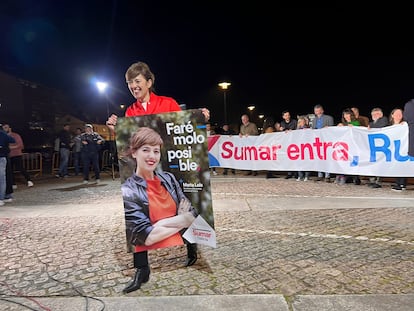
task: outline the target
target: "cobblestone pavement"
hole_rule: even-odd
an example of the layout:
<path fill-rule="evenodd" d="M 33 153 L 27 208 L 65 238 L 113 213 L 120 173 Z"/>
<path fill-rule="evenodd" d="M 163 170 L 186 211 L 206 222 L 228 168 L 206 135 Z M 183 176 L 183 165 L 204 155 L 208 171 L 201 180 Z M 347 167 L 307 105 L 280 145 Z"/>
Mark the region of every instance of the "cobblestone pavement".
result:
<path fill-rule="evenodd" d="M 129 296 L 233 295 L 242 294 L 281 294 L 293 300 L 296 295 L 359 294 L 414 294 L 414 184 L 402 193 L 391 192 L 389 183 L 377 190 L 361 185 L 348 184 L 341 186 L 331 183 L 264 178 L 263 174 L 249 178 L 238 174 L 237 176 L 212 176 L 213 204 L 218 248 L 200 246 L 200 258 L 194 266 L 187 268 L 183 267 L 186 253 L 184 247 L 150 251 L 151 280 Z M 123 213 L 119 179 L 113 180 L 105 176 L 100 184 L 81 185 L 81 178 L 37 180 L 34 188 L 19 187 L 14 193 L 15 201 L 0 207 L 0 291 L 3 296 L 74 296 L 111 297 L 124 296 L 121 291 L 132 275 L 132 255 L 126 251 Z"/>

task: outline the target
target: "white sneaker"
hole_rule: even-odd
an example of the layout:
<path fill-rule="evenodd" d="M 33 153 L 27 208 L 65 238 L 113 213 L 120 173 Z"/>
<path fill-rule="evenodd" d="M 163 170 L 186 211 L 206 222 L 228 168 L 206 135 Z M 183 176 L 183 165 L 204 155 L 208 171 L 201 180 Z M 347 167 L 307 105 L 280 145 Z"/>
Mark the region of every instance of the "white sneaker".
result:
<path fill-rule="evenodd" d="M 13 184 L 15 185 L 12 185 L 12 189 L 15 189 L 13 190 L 17 189 L 17 185 Z"/>
<path fill-rule="evenodd" d="M 96 179 L 96 184 L 99 184 L 100 183 L 100 179 Z"/>
<path fill-rule="evenodd" d="M 301 181 L 301 178 L 299 177 L 295 180 L 297 181 Z"/>
<path fill-rule="evenodd" d="M 309 180 L 308 177 L 305 177 L 304 180 L 305 182 Z"/>
<path fill-rule="evenodd" d="M 5 204 L 1 199 L 0 202 L 0 206 L 3 206 Z"/>
<path fill-rule="evenodd" d="M 13 201 L 13 198 L 7 198 L 3 200 L 3 203 L 9 203 Z"/>
<path fill-rule="evenodd" d="M 219 174 L 215 171 L 213 171 L 213 175 L 215 176 Z"/>
<path fill-rule="evenodd" d="M 33 187 L 34 185 L 35 184 L 31 181 L 28 181 L 27 184 L 28 187 Z"/>
<path fill-rule="evenodd" d="M 83 184 L 88 184 L 90 182 L 87 180 L 83 180 Z"/>

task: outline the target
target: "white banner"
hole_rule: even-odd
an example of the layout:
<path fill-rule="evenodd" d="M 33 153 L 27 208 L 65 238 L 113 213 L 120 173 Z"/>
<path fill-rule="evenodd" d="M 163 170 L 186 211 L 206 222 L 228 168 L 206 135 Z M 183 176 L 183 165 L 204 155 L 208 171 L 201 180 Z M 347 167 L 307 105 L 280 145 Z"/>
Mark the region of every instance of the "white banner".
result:
<path fill-rule="evenodd" d="M 370 129 L 363 127 L 334 126 L 321 129 L 306 129 L 272 133 L 246 137 L 218 135 L 209 137 L 209 159 L 210 167 L 222 167 L 247 170 L 296 171 L 321 171 L 339 174 L 370 176 L 397 177 L 414 177 L 414 157 L 407 156 L 408 146 L 408 125 L 395 125 L 382 128 L 374 128 Z"/>
<path fill-rule="evenodd" d="M 216 248 L 216 237 L 214 229 L 199 215 L 192 223 L 190 227 L 184 232 L 183 236 L 188 242 L 206 245 L 211 247 Z"/>

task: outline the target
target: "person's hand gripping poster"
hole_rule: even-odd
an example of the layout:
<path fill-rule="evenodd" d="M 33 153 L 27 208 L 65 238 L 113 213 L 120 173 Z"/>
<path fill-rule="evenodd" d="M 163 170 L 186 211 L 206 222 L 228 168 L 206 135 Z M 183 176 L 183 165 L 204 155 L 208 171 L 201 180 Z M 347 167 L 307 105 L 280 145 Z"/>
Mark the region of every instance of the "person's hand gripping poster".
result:
<path fill-rule="evenodd" d="M 216 248 L 216 242 L 210 180 L 207 138 L 205 127 L 204 116 L 199 109 L 132 117 L 118 118 L 116 129 L 116 137 L 122 193 L 124 205 L 126 233 L 128 249 L 135 248 L 135 252 L 186 244 L 201 244 Z"/>

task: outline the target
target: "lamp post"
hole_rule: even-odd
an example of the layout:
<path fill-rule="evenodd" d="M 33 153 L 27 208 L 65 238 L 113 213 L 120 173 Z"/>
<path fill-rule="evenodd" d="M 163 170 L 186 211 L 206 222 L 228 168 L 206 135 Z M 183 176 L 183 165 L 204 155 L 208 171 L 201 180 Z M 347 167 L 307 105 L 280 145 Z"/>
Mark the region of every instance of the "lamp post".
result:
<path fill-rule="evenodd" d="M 228 88 L 231 84 L 232 83 L 226 82 L 222 82 L 217 85 L 223 90 L 224 109 L 224 123 L 227 123 L 227 107 L 226 96 L 226 92 Z"/>
<path fill-rule="evenodd" d="M 247 107 L 249 119 L 252 122 L 257 123 L 255 116 L 256 108 L 256 107 L 257 106 L 251 105 Z"/>

